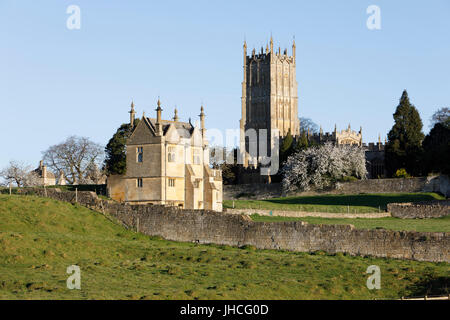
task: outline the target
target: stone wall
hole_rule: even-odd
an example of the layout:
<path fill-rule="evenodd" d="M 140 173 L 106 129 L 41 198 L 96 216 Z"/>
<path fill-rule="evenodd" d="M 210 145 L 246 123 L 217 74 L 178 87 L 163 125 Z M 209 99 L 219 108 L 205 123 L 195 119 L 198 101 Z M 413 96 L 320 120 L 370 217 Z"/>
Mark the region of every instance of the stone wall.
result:
<path fill-rule="evenodd" d="M 393 217 L 402 218 L 435 218 L 442 217 L 450 215 L 450 201 L 432 201 L 428 202 L 408 203 L 391 203 L 387 205 L 387 209 Z"/>
<path fill-rule="evenodd" d="M 229 214 L 241 214 L 250 215 L 257 214 L 263 216 L 270 216 L 293 217 L 311 217 L 334 218 L 365 218 L 369 219 L 376 218 L 390 217 L 392 215 L 388 212 L 360 213 L 343 213 L 321 212 L 308 212 L 304 211 L 282 210 L 276 210 L 254 209 L 237 209 L 225 208 L 225 212 Z"/>
<path fill-rule="evenodd" d="M 319 251 L 325 251 L 329 253 L 343 252 L 353 255 L 357 255 L 419 260 L 419 261 L 450 262 L 450 233 L 406 232 L 380 229 L 366 230 L 355 229 L 353 225 L 329 225 L 309 224 L 301 221 L 295 222 L 254 222 L 247 216 L 200 210 L 184 210 L 156 205 L 131 205 L 98 199 L 94 192 L 80 192 L 75 196 L 74 192 L 61 192 L 57 190 L 29 189 L 20 192 L 26 194 L 33 194 L 70 202 L 75 202 L 114 217 L 128 227 L 151 236 L 160 236 L 168 240 L 203 243 L 211 243 L 234 246 L 250 245 L 260 249 L 279 249 L 306 252 Z"/>
<path fill-rule="evenodd" d="M 450 198 L 450 184 L 448 176 L 436 176 L 434 177 L 426 177 L 390 179 L 374 179 L 360 180 L 349 182 L 341 182 L 337 184 L 335 189 L 320 191 L 295 192 L 287 194 L 287 196 L 315 195 L 328 194 L 348 194 L 371 193 L 400 193 L 423 192 L 438 192 Z M 283 197 L 281 184 L 277 183 L 271 184 L 252 184 L 230 185 L 223 185 L 224 200 L 239 199 L 262 199 L 274 197 Z"/>

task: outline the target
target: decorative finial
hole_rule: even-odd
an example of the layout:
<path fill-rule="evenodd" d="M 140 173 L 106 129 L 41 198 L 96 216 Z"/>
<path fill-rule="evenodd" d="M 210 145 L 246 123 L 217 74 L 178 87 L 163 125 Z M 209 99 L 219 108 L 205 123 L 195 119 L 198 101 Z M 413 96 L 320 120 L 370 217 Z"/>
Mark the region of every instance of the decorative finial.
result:
<path fill-rule="evenodd" d="M 176 105 L 174 111 L 174 115 L 173 119 L 174 121 L 178 121 L 179 120 L 178 113 Z"/>
<path fill-rule="evenodd" d="M 156 109 L 161 109 L 160 104 L 161 106 L 160 98 L 158 95 L 158 99 L 157 104 L 158 108 Z"/>
<path fill-rule="evenodd" d="M 134 126 L 135 116 L 134 103 L 132 99 L 131 106 L 131 110 L 129 111 L 130 115 L 130 125 L 133 129 Z"/>

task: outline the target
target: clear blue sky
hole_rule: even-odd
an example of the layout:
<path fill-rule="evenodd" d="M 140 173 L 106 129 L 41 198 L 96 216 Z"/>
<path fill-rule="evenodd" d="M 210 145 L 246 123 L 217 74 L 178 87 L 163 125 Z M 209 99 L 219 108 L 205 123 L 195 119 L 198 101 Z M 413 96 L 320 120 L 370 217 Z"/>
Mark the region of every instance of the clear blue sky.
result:
<path fill-rule="evenodd" d="M 392 116 L 403 89 L 407 89 L 412 102 L 418 109 L 424 123 L 424 133 L 429 131 L 429 118 L 436 109 L 450 105 L 450 0 L 412 1 L 355 0 L 351 1 L 146 1 L 84 0 L 26 1 L 0 0 L 0 98 L 2 135 L 0 168 L 13 158 L 36 166 L 43 150 L 71 135 L 85 136 L 104 145 L 122 122 L 127 122 L 130 102 L 134 99 L 138 115 L 153 115 L 158 94 L 164 107 L 163 118 L 171 118 L 176 104 L 181 118 L 197 117 L 201 101 L 205 104 L 207 128 L 239 128 L 242 72 L 242 44 L 245 37 L 250 48 L 265 46 L 272 32 L 276 46 L 290 47 L 294 34 L 297 46 L 297 78 L 299 85 L 299 115 L 311 118 L 329 132 L 337 122 L 338 129 L 345 128 L 350 121 L 353 128 L 363 127 L 363 142 L 376 141 L 379 133 L 384 137 L 393 124 Z M 381 30 L 368 30 L 366 8 L 373 3 L 381 8 Z M 74 4 L 81 8 L 81 30 L 66 29 L 67 7 Z"/>

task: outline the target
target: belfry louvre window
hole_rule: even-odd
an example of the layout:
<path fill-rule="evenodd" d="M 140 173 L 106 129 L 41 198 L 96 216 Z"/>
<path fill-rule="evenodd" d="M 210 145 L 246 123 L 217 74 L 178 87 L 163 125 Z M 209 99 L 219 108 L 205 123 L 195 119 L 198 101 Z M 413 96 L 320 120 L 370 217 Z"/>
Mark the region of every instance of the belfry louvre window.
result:
<path fill-rule="evenodd" d="M 170 179 L 169 177 L 168 182 L 169 187 L 175 187 L 175 179 Z"/>
<path fill-rule="evenodd" d="M 137 181 L 137 186 L 138 188 L 142 188 L 143 186 L 143 179 L 142 178 L 138 178 Z"/>
<path fill-rule="evenodd" d="M 143 147 L 137 147 L 137 162 L 143 162 Z"/>
<path fill-rule="evenodd" d="M 175 147 L 169 147 L 168 150 L 168 162 L 175 162 L 176 156 L 176 151 Z"/>

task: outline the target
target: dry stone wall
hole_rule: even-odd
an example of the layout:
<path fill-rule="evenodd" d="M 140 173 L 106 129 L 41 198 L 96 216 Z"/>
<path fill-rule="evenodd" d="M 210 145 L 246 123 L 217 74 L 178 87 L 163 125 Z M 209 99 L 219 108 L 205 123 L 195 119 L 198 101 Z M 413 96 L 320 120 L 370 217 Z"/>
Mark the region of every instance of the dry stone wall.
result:
<path fill-rule="evenodd" d="M 391 203 L 387 205 L 387 209 L 393 217 L 402 218 L 408 218 L 412 219 L 417 218 L 437 218 L 446 216 L 450 215 L 450 200 L 445 200 L 443 201 L 432 201 L 428 202 L 408 203 Z"/>
<path fill-rule="evenodd" d="M 438 192 L 450 198 L 450 182 L 448 176 L 443 176 L 407 178 L 389 179 L 374 179 L 360 180 L 349 182 L 339 182 L 334 189 L 320 191 L 294 192 L 287 195 L 289 196 L 314 195 L 327 194 L 348 194 L 371 193 L 401 193 L 424 192 Z M 282 188 L 280 183 L 275 183 L 271 184 L 255 184 L 223 185 L 224 200 L 241 199 L 261 199 L 284 196 L 282 192 Z"/>
<path fill-rule="evenodd" d="M 450 263 L 450 233 L 405 232 L 380 229 L 366 230 L 355 229 L 352 225 L 326 225 L 310 224 L 303 222 L 254 222 L 248 216 L 222 213 L 203 210 L 183 210 L 171 207 L 151 205 L 131 205 L 110 201 L 101 200 L 92 192 L 78 192 L 76 196 L 74 192 L 62 192 L 58 190 L 28 189 L 21 193 L 45 196 L 62 201 L 75 202 L 101 212 L 105 212 L 114 217 L 128 227 L 151 236 L 160 236 L 168 240 L 203 243 L 211 243 L 234 246 L 250 245 L 260 249 L 279 249 L 306 252 L 317 251 L 324 251 L 331 253 L 343 252 L 353 255 L 357 255 L 419 260 L 423 261 L 444 262 Z"/>

